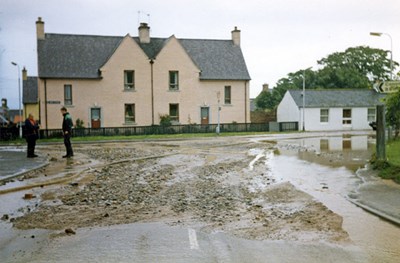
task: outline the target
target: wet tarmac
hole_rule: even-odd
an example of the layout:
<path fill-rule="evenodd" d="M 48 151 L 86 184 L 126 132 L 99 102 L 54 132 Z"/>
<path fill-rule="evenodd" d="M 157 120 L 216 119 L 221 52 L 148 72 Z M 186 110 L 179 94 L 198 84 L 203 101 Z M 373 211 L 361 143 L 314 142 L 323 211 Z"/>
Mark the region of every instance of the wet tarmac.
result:
<path fill-rule="evenodd" d="M 3 179 L 14 177 L 32 169 L 34 169 L 43 166 L 46 162 L 46 158 L 41 156 L 34 158 L 26 158 L 26 147 L 0 147 L 0 180 Z"/>

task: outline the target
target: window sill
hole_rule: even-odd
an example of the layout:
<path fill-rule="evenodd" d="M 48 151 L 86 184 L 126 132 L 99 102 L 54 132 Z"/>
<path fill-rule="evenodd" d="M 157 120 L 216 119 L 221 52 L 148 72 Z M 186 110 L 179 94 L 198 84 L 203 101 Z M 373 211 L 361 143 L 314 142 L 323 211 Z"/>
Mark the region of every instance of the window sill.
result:
<path fill-rule="evenodd" d="M 135 122 L 127 122 L 123 123 L 123 126 L 135 126 L 138 124 Z"/>
<path fill-rule="evenodd" d="M 178 89 L 170 89 L 167 91 L 172 92 L 180 92 L 180 90 Z"/>
<path fill-rule="evenodd" d="M 123 92 L 136 92 L 136 89 L 124 89 Z"/>
<path fill-rule="evenodd" d="M 224 107 L 233 107 L 233 105 L 231 104 L 223 104 Z"/>
<path fill-rule="evenodd" d="M 65 104 L 63 105 L 67 108 L 74 108 L 76 106 L 72 105 L 65 105 Z"/>

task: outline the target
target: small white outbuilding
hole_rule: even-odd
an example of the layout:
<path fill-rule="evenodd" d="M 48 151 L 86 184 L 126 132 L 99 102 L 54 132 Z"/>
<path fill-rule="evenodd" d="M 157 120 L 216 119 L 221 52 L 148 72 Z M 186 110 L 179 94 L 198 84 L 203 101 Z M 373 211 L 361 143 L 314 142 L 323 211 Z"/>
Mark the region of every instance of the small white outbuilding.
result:
<path fill-rule="evenodd" d="M 383 104 L 383 99 L 386 95 L 371 89 L 320 89 L 318 90 L 305 90 L 305 94 L 300 90 L 288 90 L 285 94 L 277 109 L 277 120 L 279 123 L 292 122 L 298 122 L 299 130 L 314 131 L 352 130 L 362 130 L 371 129 L 368 123 L 376 121 L 376 106 Z"/>

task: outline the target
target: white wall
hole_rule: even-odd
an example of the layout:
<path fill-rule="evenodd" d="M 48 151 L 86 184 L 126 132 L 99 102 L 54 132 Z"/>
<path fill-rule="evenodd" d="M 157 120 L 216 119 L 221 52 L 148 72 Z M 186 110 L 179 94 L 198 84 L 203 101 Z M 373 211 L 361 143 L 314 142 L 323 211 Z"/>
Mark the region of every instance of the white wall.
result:
<path fill-rule="evenodd" d="M 342 125 L 343 117 L 342 119 L 343 112 L 343 108 L 329 108 L 329 121 L 326 123 L 320 123 L 320 108 L 306 108 L 305 115 L 305 129 L 308 131 L 321 131 L 344 130 L 367 130 L 372 128 L 369 125 L 367 116 L 368 112 L 368 108 L 352 108 L 352 121 L 351 125 Z"/>
<path fill-rule="evenodd" d="M 277 121 L 280 122 L 299 122 L 300 120 L 300 111 L 292 97 L 291 97 L 289 92 L 286 92 L 282 100 L 278 106 L 277 111 Z"/>

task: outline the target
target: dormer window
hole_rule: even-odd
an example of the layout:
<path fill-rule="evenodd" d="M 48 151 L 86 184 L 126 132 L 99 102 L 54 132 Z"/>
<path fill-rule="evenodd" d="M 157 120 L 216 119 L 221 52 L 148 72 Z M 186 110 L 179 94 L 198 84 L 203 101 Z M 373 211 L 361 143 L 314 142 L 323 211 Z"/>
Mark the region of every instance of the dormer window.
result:
<path fill-rule="evenodd" d="M 133 90 L 135 89 L 134 80 L 134 71 L 130 70 L 126 70 L 125 72 L 124 70 L 124 90 Z"/>
<path fill-rule="evenodd" d="M 179 76 L 178 71 L 169 71 L 169 90 L 171 90 L 175 91 L 179 90 Z"/>

